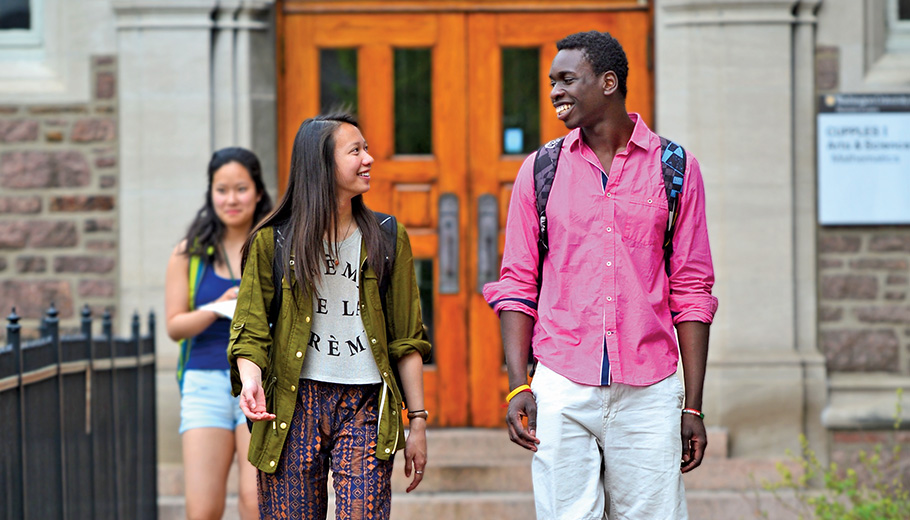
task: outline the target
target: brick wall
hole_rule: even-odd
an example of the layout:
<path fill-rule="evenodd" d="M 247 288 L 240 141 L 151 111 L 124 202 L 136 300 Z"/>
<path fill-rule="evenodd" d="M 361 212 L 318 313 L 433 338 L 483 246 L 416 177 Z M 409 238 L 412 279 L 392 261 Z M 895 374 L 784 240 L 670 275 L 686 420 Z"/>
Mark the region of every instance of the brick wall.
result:
<path fill-rule="evenodd" d="M 91 59 L 93 88 L 91 101 L 83 104 L 0 105 L 0 312 L 4 318 L 14 305 L 22 320 L 24 336 L 31 336 L 49 303 L 54 302 L 59 312 L 62 330 L 76 330 L 80 311 L 87 304 L 96 316 L 117 303 L 117 239 L 118 121 L 115 59 L 107 55 Z"/>
<path fill-rule="evenodd" d="M 903 375 L 910 375 L 910 239 L 910 227 L 889 227 L 885 228 L 822 228 L 819 234 L 819 299 L 820 345 L 830 371 L 847 372 L 886 372 Z"/>

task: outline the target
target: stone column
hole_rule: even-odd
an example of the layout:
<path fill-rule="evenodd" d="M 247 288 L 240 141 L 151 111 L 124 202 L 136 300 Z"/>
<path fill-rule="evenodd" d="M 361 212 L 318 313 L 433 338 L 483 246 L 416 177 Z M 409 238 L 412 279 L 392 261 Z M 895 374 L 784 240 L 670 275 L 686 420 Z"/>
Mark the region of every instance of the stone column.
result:
<path fill-rule="evenodd" d="M 269 33 L 268 18 L 273 1 L 260 0 L 112 0 L 117 19 L 122 113 L 119 240 L 121 249 L 119 324 L 124 331 L 132 311 L 154 309 L 160 318 L 158 327 L 159 403 L 159 458 L 166 462 L 180 462 L 180 448 L 176 433 L 178 395 L 174 375 L 178 348 L 167 336 L 164 312 L 164 278 L 168 258 L 199 208 L 203 205 L 207 183 L 206 168 L 214 148 L 236 144 L 249 147 L 274 164 L 274 122 L 274 67 L 255 81 L 251 80 L 253 56 L 273 56 L 275 43 L 267 38 L 252 39 L 249 32 Z M 262 115 L 252 113 L 254 94 L 260 96 L 255 107 Z M 258 143 L 251 137 L 261 130 L 263 126 Z"/>
<path fill-rule="evenodd" d="M 819 0 L 666 0 L 656 3 L 657 131 L 682 143 L 699 159 L 705 180 L 708 201 L 707 212 L 717 279 L 715 290 L 721 304 L 713 328 L 704 403 L 709 424 L 729 428 L 731 456 L 783 456 L 786 449 L 798 450 L 800 434 L 809 434 L 812 442 L 823 442 L 818 416 L 824 404 L 824 365 L 816 346 L 814 168 L 814 87 L 811 75 L 814 43 L 813 15 Z"/>

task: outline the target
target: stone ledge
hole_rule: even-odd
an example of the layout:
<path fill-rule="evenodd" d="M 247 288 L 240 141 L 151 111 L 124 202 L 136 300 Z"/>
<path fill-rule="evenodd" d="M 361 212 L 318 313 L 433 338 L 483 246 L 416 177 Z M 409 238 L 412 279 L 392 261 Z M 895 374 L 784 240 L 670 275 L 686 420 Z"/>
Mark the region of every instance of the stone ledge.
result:
<path fill-rule="evenodd" d="M 830 373 L 829 378 L 829 403 L 822 413 L 821 419 L 824 426 L 831 429 L 893 429 L 898 402 L 897 391 L 901 388 L 910 388 L 910 377 L 876 372 L 877 373 Z M 904 424 L 910 424 L 910 392 L 905 392 L 901 399 L 901 419 Z"/>

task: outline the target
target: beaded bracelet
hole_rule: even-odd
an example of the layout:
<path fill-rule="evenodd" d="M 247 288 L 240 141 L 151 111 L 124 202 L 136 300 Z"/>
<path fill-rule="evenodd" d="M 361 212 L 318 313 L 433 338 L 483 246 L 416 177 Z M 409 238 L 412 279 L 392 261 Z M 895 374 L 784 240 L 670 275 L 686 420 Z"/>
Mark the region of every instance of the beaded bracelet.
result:
<path fill-rule="evenodd" d="M 524 384 L 519 386 L 514 389 L 508 394 L 506 398 L 506 402 L 508 403 L 517 395 L 522 392 L 531 391 L 530 385 Z"/>
<path fill-rule="evenodd" d="M 682 414 L 689 414 L 697 416 L 703 420 L 704 420 L 705 416 L 704 413 L 699 410 L 691 408 L 686 408 L 682 409 Z"/>

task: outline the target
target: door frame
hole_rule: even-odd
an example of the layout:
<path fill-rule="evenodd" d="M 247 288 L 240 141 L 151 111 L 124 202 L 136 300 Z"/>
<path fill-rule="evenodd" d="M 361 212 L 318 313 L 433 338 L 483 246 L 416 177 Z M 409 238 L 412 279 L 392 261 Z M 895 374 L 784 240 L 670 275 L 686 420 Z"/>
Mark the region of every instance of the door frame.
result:
<path fill-rule="evenodd" d="M 448 48 L 442 56 L 434 48 L 434 60 L 444 59 L 448 68 L 464 71 L 461 81 L 440 82 L 434 65 L 433 88 L 445 88 L 451 102 L 439 103 L 433 94 L 434 155 L 438 149 L 436 125 L 444 112 L 446 123 L 462 136 L 463 154 L 447 156 L 465 174 L 463 179 L 440 180 L 437 193 L 458 192 L 461 281 L 459 294 L 435 294 L 434 304 L 436 329 L 452 336 L 452 341 L 465 343 L 461 348 L 438 349 L 435 366 L 426 370 L 426 405 L 436 413 L 430 417 L 435 426 L 503 427 L 504 410 L 501 403 L 509 390 L 499 335 L 499 321 L 475 287 L 478 275 L 476 234 L 477 198 L 492 193 L 499 202 L 499 254 L 501 258 L 507 207 L 511 184 L 524 156 L 501 156 L 498 146 L 501 124 L 491 124 L 478 115 L 501 114 L 500 85 L 496 80 L 496 95 L 479 96 L 484 106 L 476 105 L 469 90 L 479 74 L 489 74 L 501 67 L 498 55 L 490 50 L 499 48 L 502 38 L 485 43 L 469 36 L 474 33 L 510 32 L 505 38 L 512 47 L 535 42 L 532 34 L 522 38 L 520 29 L 528 27 L 528 21 L 546 14 L 572 12 L 611 13 L 634 11 L 645 16 L 648 25 L 645 51 L 638 50 L 634 60 L 644 61 L 650 84 L 646 109 L 638 109 L 650 124 L 654 100 L 652 58 L 653 6 L 626 0 L 568 0 L 561 2 L 502 0 L 363 0 L 341 1 L 277 0 L 276 17 L 278 86 L 278 177 L 281 192 L 286 188 L 293 137 L 302 119 L 319 113 L 319 76 L 311 73 L 319 58 L 316 21 L 323 15 L 398 15 L 407 16 L 436 15 L 450 33 L 447 37 L 461 38 L 463 45 L 457 49 Z M 379 98 L 389 102 L 368 107 L 361 88 L 359 98 L 361 123 L 370 126 L 370 147 L 377 157 L 392 157 L 391 143 L 381 138 L 372 122 L 383 121 L 380 132 L 391 132 L 392 93 L 380 85 Z M 548 89 L 541 87 L 541 142 L 566 134 L 564 126 L 544 108 L 549 105 Z M 540 51 L 541 85 L 545 85 L 549 66 L 556 52 L 554 48 Z M 412 239 L 416 257 L 433 253 L 430 242 Z M 585 24 L 563 19 L 556 24 L 566 30 L 586 30 Z M 499 14 L 522 20 L 510 29 L 501 27 L 497 21 Z M 307 48 L 290 50 L 291 60 L 285 46 L 288 41 L 306 42 Z M 358 77 L 366 77 L 373 69 L 358 59 Z M 378 49 L 379 68 L 386 74 L 391 66 Z M 289 91 L 312 93 L 306 102 L 306 96 L 288 96 Z M 471 66 L 470 59 L 483 61 Z M 437 271 L 434 284 L 439 287 Z"/>

